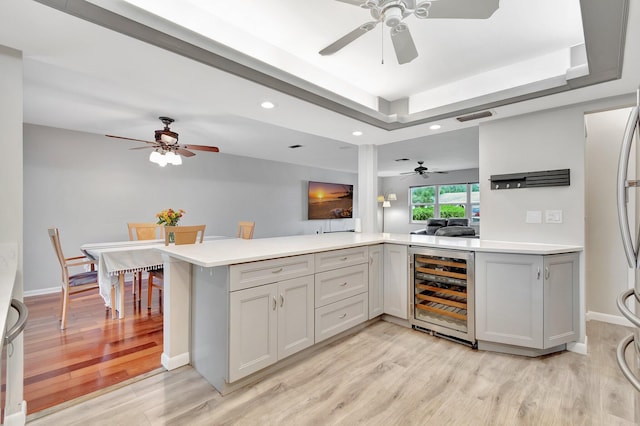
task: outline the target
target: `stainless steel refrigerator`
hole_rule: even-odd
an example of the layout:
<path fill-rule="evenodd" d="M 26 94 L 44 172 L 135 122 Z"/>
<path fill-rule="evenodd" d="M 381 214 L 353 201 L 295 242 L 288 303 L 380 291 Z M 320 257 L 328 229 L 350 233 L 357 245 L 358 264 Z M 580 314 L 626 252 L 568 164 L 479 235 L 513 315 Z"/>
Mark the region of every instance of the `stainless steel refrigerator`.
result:
<path fill-rule="evenodd" d="M 640 173 L 640 145 L 638 141 L 640 137 L 640 89 L 637 104 L 632 110 L 628 119 L 624 134 L 618 167 L 617 192 L 618 216 L 624 249 L 628 261 L 629 267 L 634 269 L 635 275 L 633 288 L 623 292 L 617 297 L 617 305 L 622 314 L 634 325 L 633 333 L 622 340 L 617 347 L 617 361 L 624 375 L 635 388 L 640 392 L 640 235 L 640 206 L 636 205 L 633 209 L 628 208 L 630 191 L 640 188 L 640 177 L 635 173 Z M 633 346 L 633 351 L 628 354 L 632 356 L 625 356 L 629 346 Z M 630 210 L 637 212 L 636 217 L 629 217 Z M 640 192 L 636 192 L 636 204 L 640 198 Z M 635 305 L 635 313 L 630 309 L 628 305 Z M 627 298 L 633 300 L 627 302 Z"/>

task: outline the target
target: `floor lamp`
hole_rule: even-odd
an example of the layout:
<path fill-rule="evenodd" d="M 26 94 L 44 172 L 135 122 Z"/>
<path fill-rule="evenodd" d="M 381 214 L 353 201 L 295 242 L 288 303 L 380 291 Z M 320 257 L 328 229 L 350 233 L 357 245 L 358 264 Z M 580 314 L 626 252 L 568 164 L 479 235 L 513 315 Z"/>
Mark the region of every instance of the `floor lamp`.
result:
<path fill-rule="evenodd" d="M 377 201 L 382 203 L 382 209 L 383 207 L 382 216 L 382 232 L 384 232 L 385 211 L 383 210 L 386 208 L 391 207 L 390 201 L 393 201 L 397 200 L 396 194 L 394 193 L 389 193 L 387 196 L 381 195 L 377 197 Z"/>

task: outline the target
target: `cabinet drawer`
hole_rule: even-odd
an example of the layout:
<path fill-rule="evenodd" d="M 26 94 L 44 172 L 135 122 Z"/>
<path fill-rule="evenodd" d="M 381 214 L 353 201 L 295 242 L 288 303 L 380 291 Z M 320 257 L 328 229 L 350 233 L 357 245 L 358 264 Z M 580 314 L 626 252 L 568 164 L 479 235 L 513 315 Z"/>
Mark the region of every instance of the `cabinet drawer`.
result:
<path fill-rule="evenodd" d="M 315 275 L 315 308 L 319 307 L 368 291 L 368 263 L 352 266 L 319 273 Z"/>
<path fill-rule="evenodd" d="M 295 256 L 233 265 L 230 266 L 230 291 L 234 291 L 248 288 L 279 281 L 314 274 L 314 256 L 310 254 L 308 255 Z"/>
<path fill-rule="evenodd" d="M 319 308 L 315 309 L 315 342 L 317 343 L 357 325 L 367 320 L 368 316 L 368 300 L 367 293 L 363 293 Z"/>
<path fill-rule="evenodd" d="M 362 247 L 357 247 L 318 253 L 315 254 L 315 262 L 316 272 L 321 272 L 348 266 L 364 263 L 368 263 L 368 249 L 367 245 Z"/>

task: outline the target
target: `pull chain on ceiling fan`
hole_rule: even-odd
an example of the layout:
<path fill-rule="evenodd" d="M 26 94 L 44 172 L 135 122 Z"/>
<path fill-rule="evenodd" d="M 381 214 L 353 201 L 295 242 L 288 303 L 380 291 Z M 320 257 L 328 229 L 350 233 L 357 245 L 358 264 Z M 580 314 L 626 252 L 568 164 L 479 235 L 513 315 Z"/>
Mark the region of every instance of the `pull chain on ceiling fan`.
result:
<path fill-rule="evenodd" d="M 374 28 L 382 21 L 390 30 L 390 35 L 396 56 L 399 64 L 409 63 L 418 57 L 418 52 L 408 26 L 404 21 L 407 17 L 414 16 L 419 19 L 436 18 L 465 19 L 487 19 L 498 9 L 499 0 L 434 0 L 428 1 L 406 0 L 335 0 L 345 3 L 358 6 L 369 11 L 373 21 L 366 22 L 320 51 L 319 54 L 324 56 L 334 54 Z"/>

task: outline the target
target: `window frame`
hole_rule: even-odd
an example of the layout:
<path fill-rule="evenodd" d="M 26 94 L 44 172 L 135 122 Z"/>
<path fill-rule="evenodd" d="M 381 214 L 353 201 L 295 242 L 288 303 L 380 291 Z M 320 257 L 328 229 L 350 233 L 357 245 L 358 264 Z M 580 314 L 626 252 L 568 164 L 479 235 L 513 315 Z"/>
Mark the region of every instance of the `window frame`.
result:
<path fill-rule="evenodd" d="M 434 218 L 440 218 L 440 207 L 443 205 L 450 205 L 463 204 L 465 209 L 465 218 L 469 219 L 469 225 L 479 225 L 480 221 L 479 217 L 473 217 L 473 208 L 477 205 L 479 211 L 480 201 L 472 201 L 472 190 L 474 185 L 478 185 L 478 195 L 480 190 L 479 182 L 462 182 L 460 183 L 448 183 L 425 185 L 410 186 L 408 193 L 410 221 L 411 224 L 425 224 L 428 220 L 414 220 L 413 211 L 415 207 L 433 207 Z M 440 203 L 440 188 L 447 186 L 455 186 L 458 185 L 466 185 L 466 201 L 463 203 Z M 428 188 L 432 186 L 435 190 L 434 203 L 413 203 L 413 199 L 412 195 L 415 188 Z"/>

